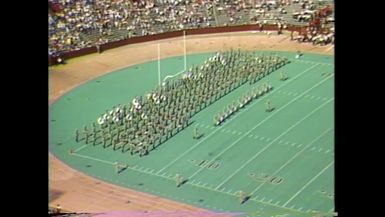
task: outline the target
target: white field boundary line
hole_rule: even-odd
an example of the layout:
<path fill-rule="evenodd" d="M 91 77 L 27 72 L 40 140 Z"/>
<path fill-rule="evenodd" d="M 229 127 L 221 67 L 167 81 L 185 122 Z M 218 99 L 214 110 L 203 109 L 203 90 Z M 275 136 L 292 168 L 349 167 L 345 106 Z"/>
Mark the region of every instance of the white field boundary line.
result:
<path fill-rule="evenodd" d="M 269 142 L 274 139 L 272 138 L 260 135 L 254 134 L 249 134 L 248 138 L 259 141 L 264 141 Z M 304 146 L 304 144 L 299 142 L 289 141 L 285 140 L 281 140 L 280 139 L 279 144 L 290 144 L 291 146 L 300 148 L 300 147 Z M 245 132 L 242 132 L 234 130 L 233 129 L 232 134 L 236 134 L 241 135 L 245 134 Z M 227 132 L 225 131 L 232 130 L 224 127 L 223 127 L 221 131 L 219 132 L 227 134 Z M 208 127 L 212 125 L 202 124 L 197 124 L 197 127 Z M 324 152 L 326 154 L 332 151 L 329 148 L 328 150 Z M 314 151 L 314 148 L 313 150 L 310 151 Z M 263 137 L 264 139 L 261 138 Z"/>
<path fill-rule="evenodd" d="M 297 62 L 301 62 L 305 63 L 316 64 L 332 66 L 334 66 L 334 64 L 330 63 L 323 63 L 312 61 L 305 60 L 301 60 L 290 58 L 289 59 L 289 60 Z M 169 75 L 164 78 L 163 80 L 165 81 L 170 78 L 172 78 L 186 71 L 187 67 L 186 66 L 186 51 L 185 49 L 184 56 L 184 70 L 182 70 L 173 75 Z M 184 42 L 185 40 L 185 34 L 184 36 Z"/>
<path fill-rule="evenodd" d="M 195 183 L 198 181 L 194 181 L 194 183 L 192 182 L 186 182 L 186 184 L 194 186 L 199 188 L 208 190 L 220 193 L 229 195 L 234 197 L 238 197 L 236 193 L 230 193 L 223 190 L 217 190 L 211 187 L 206 187 L 207 183 L 201 184 L 200 183 L 202 182 Z M 149 172 L 144 172 L 144 170 L 135 169 L 132 167 L 128 167 L 127 169 L 133 170 L 137 172 L 154 176 L 166 179 L 174 182 L 174 179 L 166 176 L 167 175 L 159 175 L 155 173 Z M 116 165 L 112 162 L 111 162 L 103 160 L 88 156 L 77 154 L 75 153 L 71 155 L 73 155 L 91 160 L 97 161 L 111 165 Z M 286 207 L 283 207 L 275 204 L 269 203 L 254 199 L 249 199 L 252 201 L 280 208 L 302 213 L 302 212 L 297 210 Z"/>
<path fill-rule="evenodd" d="M 180 70 L 182 71 L 175 73 L 177 74 L 171 75 L 169 75 L 164 78 L 163 81 L 165 81 L 170 78 L 172 78 L 186 71 L 185 68 L 184 70 Z"/>
<path fill-rule="evenodd" d="M 335 99 L 331 99 L 322 104 L 310 113 L 308 114 L 300 120 L 298 121 L 277 137 L 262 149 L 258 152 L 251 158 L 247 161 L 232 174 L 229 176 L 222 182 L 216 187 L 218 188 L 220 187 L 228 181 L 233 177 L 241 170 L 258 156 L 264 151 L 268 148 L 276 141 L 280 138 L 288 133 L 288 132 L 299 124 L 306 119 L 312 115 L 317 111 L 323 107 L 325 105 Z"/>
<path fill-rule="evenodd" d="M 298 152 L 291 158 L 286 162 L 278 169 L 272 174 L 272 176 L 276 175 L 278 173 L 303 152 L 314 143 L 317 141 L 327 133 L 334 128 L 330 128 L 326 130 L 323 133 L 318 136 L 307 145 L 301 150 Z M 252 194 L 256 193 L 266 182 L 263 182 L 265 183 L 262 183 L 254 190 L 250 193 Z"/>
<path fill-rule="evenodd" d="M 74 150 L 74 152 L 77 152 L 85 148 L 86 147 L 88 146 L 86 145 L 84 145 Z"/>
<path fill-rule="evenodd" d="M 53 145 L 51 146 L 56 145 L 59 143 L 63 144 L 68 142 L 71 141 L 75 140 L 75 138 L 71 136 L 72 137 L 68 137 L 61 140 L 60 139 L 56 141 L 55 140 L 56 144 L 54 142 L 50 142 L 49 146 L 50 145 Z"/>
<path fill-rule="evenodd" d="M 170 162 L 157 172 L 160 173 L 181 158 L 198 146 L 200 144 L 222 128 L 221 127 L 217 127 L 217 129 L 213 131 L 205 137 L 180 155 L 172 161 Z M 270 93 L 270 94 L 276 91 L 289 84 L 296 79 L 308 71 L 314 68 L 320 64 L 316 64 L 303 71 L 291 79 L 287 82 L 275 89 L 275 87 Z M 224 124 L 229 123 L 236 119 L 235 117 L 238 115 L 243 113 L 252 107 L 262 101 L 260 100 L 256 100 L 254 104 L 252 104 L 244 109 L 243 111 L 238 113 Z M 263 95 L 261 98 L 261 99 L 267 96 L 268 95 Z"/>
<path fill-rule="evenodd" d="M 310 100 L 314 100 L 313 99 L 315 100 L 320 101 L 331 99 L 328 97 L 324 97 L 313 95 L 308 95 L 310 96 L 305 98 L 313 97 L 314 98 Z M 299 94 L 300 93 L 294 92 L 286 92 L 280 91 L 277 93 L 279 93 L 283 95 L 291 96 L 295 96 Z"/>
<path fill-rule="evenodd" d="M 300 98 L 308 92 L 320 85 L 324 82 L 330 78 L 331 77 L 326 77 L 328 78 L 325 78 L 312 87 L 307 90 L 290 101 L 283 106 L 278 109 L 269 116 L 264 119 L 255 126 L 245 133 L 245 134 L 240 137 L 226 148 L 219 153 L 213 158 L 208 163 L 208 164 L 211 163 L 222 154 L 236 144 L 254 130 L 261 125 L 266 121 L 285 108 L 289 105 L 294 102 Z M 194 173 L 189 177 L 191 178 L 204 169 L 204 167 L 203 167 L 199 169 Z"/>
<path fill-rule="evenodd" d="M 288 58 L 290 61 L 297 62 L 307 63 L 311 64 L 315 64 L 317 63 L 321 65 L 330 66 L 334 66 L 334 64 L 332 63 L 326 63 L 318 62 L 307 60 L 302 60 L 298 59 Z"/>
<path fill-rule="evenodd" d="M 76 156 L 83 158 L 92 160 L 100 162 L 111 165 L 115 165 L 115 163 L 108 161 L 92 157 L 80 154 L 74 153 L 70 154 Z"/>
<path fill-rule="evenodd" d="M 126 168 L 128 169 L 142 173 L 151 175 L 164 178 L 166 179 L 173 180 L 173 179 L 168 177 L 167 174 L 163 175 L 159 175 L 155 173 L 147 171 L 152 169 L 148 168 L 139 167 L 136 165 L 135 165 L 131 167 L 130 166 Z M 70 155 L 72 155 L 83 158 L 100 162 L 110 165 L 115 165 L 115 163 L 113 162 L 100 159 L 89 156 L 79 154 L 75 153 L 74 153 Z"/>
<path fill-rule="evenodd" d="M 222 190 L 218 190 L 210 187 L 205 187 L 205 185 L 192 184 L 188 182 L 185 184 L 189 184 L 197 187 L 200 188 L 216 192 L 228 195 L 235 197 L 238 197 L 236 192 L 234 193 L 230 193 Z M 294 209 L 288 208 L 289 207 L 284 207 L 277 205 L 273 203 L 270 203 L 255 199 L 250 199 L 251 201 L 255 201 L 255 202 L 280 208 L 285 209 L 292 211 L 301 213 L 305 213 L 305 212 Z"/>
<path fill-rule="evenodd" d="M 307 183 L 297 192 L 282 206 L 287 207 L 285 206 L 289 203 L 299 194 L 309 185 L 317 178 L 326 170 L 335 162 L 333 161 L 329 164 L 323 169 L 315 176 Z"/>

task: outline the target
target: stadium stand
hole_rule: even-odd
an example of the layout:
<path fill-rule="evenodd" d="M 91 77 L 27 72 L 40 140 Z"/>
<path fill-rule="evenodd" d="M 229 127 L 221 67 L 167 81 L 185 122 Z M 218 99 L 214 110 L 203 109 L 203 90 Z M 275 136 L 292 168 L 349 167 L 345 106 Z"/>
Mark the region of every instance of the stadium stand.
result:
<path fill-rule="evenodd" d="M 319 0 L 315 1 L 301 0 L 233 0 L 113 0 L 49 0 L 49 11 L 48 15 L 49 31 L 49 55 L 56 56 L 63 52 L 74 51 L 124 39 L 186 29 L 191 29 L 252 24 L 259 25 L 274 24 L 284 30 L 289 24 L 302 27 L 299 35 L 296 39 L 300 42 L 312 42 L 316 44 L 334 43 L 334 3 L 330 0 Z M 318 31 L 327 28 L 326 32 Z M 318 29 L 313 28 L 316 24 Z"/>

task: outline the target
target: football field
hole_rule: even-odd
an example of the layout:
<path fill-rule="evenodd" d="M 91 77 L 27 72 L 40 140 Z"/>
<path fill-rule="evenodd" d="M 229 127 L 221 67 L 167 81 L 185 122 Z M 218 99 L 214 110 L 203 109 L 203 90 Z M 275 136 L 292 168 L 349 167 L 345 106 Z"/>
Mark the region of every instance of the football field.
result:
<path fill-rule="evenodd" d="M 128 67 L 87 82 L 66 94 L 50 106 L 50 152 L 70 166 L 89 175 L 104 181 L 219 212 L 237 212 L 244 216 L 313 216 L 317 213 L 329 213 L 334 211 L 334 67 L 333 56 L 306 54 L 299 59 L 295 59 L 295 53 L 285 52 L 274 52 L 280 55 L 289 58 L 291 62 L 252 85 L 247 83 L 231 92 L 192 117 L 192 124 L 143 157 L 96 145 L 75 142 L 74 135 L 75 129 L 79 129 L 94 122 L 102 113 L 116 105 L 129 103 L 137 95 L 143 95 L 154 88 L 167 77 L 180 74 L 184 68 L 184 56 L 174 57 Z M 256 99 L 234 114 L 220 126 L 213 126 L 213 117 L 229 104 L 251 89 L 267 82 L 273 86 L 273 90 Z M 187 67 L 202 64 L 212 53 L 187 55 Z M 178 173 L 188 181 L 177 189 L 174 178 Z M 115 161 L 129 166 L 117 174 L 114 166 Z M 245 203 L 239 204 L 239 190 L 250 196 Z M 195 126 L 202 135 L 198 140 L 192 138 Z M 275 109 L 270 112 L 264 111 L 269 100 Z M 281 82 L 280 77 L 281 72 L 288 76 L 287 80 Z"/>

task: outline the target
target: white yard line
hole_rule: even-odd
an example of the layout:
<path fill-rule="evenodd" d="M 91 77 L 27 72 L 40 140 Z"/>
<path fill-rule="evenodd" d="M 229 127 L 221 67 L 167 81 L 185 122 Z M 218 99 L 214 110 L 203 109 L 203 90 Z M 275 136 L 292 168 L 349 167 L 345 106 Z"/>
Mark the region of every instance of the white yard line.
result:
<path fill-rule="evenodd" d="M 77 152 L 81 150 L 86 147 L 88 146 L 86 145 L 84 145 L 74 150 L 74 152 Z"/>
<path fill-rule="evenodd" d="M 115 163 L 113 162 L 108 161 L 92 157 L 88 156 L 75 153 L 70 154 L 76 156 L 83 158 L 92 160 L 101 162 L 107 164 L 111 165 L 115 165 Z"/>
<path fill-rule="evenodd" d="M 251 158 L 247 161 L 232 174 L 229 176 L 222 182 L 217 186 L 217 188 L 221 187 L 224 184 L 234 176 L 248 164 L 252 161 L 260 154 L 268 148 L 276 141 L 287 133 L 303 121 L 312 115 L 317 111 L 323 107 L 325 105 L 331 101 L 332 101 L 332 99 L 322 104 L 310 113 L 305 116 L 305 117 L 298 121 L 290 127 L 284 132 L 282 133 L 277 137 L 261 150 L 257 153 Z"/>
<path fill-rule="evenodd" d="M 167 164 L 162 168 L 158 171 L 158 173 L 162 172 L 164 170 L 175 163 L 177 161 L 182 158 L 188 153 L 194 149 L 211 136 L 221 129 L 219 126 L 217 129 L 213 131 L 204 138 L 194 145 L 192 146 L 176 158 Z M 320 64 L 316 64 L 303 71 L 297 75 L 295 77 L 276 89 L 274 89 L 269 93 L 273 93 L 275 91 L 277 91 L 283 87 L 287 85 L 294 80 L 308 71 L 314 68 Z M 259 100 L 255 103 L 247 107 L 243 110 L 244 111 L 235 115 L 246 113 L 244 112 L 251 108 L 255 105 L 262 101 L 260 100 Z M 233 118 L 227 121 L 226 123 L 230 123 L 232 121 L 236 119 L 236 118 L 233 117 Z M 268 95 L 264 95 L 260 98 L 263 98 Z"/>
<path fill-rule="evenodd" d="M 333 164 L 334 164 L 334 161 L 329 164 L 323 169 L 315 176 L 307 183 L 297 192 L 282 206 L 287 207 L 285 206 L 289 203 L 297 196 L 309 185 L 318 177 Z"/>
<path fill-rule="evenodd" d="M 298 152 L 291 158 L 286 162 L 278 169 L 270 176 L 272 176 L 276 175 L 278 173 L 291 162 L 296 158 L 309 147 L 319 139 L 331 130 L 334 128 L 330 128 L 328 129 L 318 136 L 302 149 Z M 252 194 L 256 193 L 266 182 L 265 182 L 261 184 L 253 191 L 250 193 Z"/>
<path fill-rule="evenodd" d="M 286 104 L 281 107 L 278 109 L 271 115 L 267 117 L 260 122 L 243 135 L 240 137 L 226 148 L 226 149 L 223 150 L 210 161 L 208 162 L 210 163 L 237 143 L 251 132 L 261 125 L 266 121 L 285 108 L 289 105 L 294 102 L 300 98 L 308 92 L 320 85 L 328 79 L 331 77 L 327 77 L 329 78 L 325 78 L 312 87 L 307 90 L 300 95 L 294 98 Z M 191 178 L 205 168 L 203 167 L 199 169 L 194 173 L 189 177 Z"/>
<path fill-rule="evenodd" d="M 316 63 L 329 66 L 334 66 L 334 63 L 322 63 L 306 60 L 301 60 L 297 59 L 289 58 L 290 61 L 298 62 L 309 63 L 314 63 L 312 64 Z"/>

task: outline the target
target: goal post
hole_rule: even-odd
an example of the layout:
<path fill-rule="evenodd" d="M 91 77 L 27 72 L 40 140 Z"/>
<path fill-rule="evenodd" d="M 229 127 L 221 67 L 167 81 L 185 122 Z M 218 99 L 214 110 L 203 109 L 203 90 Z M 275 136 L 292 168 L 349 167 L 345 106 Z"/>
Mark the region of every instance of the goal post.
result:
<path fill-rule="evenodd" d="M 174 74 L 165 76 L 163 80 L 163 82 L 164 82 L 169 79 L 175 78 L 176 77 L 187 70 L 187 54 L 186 37 L 186 32 L 184 29 L 183 34 L 183 69 L 180 71 Z M 158 82 L 160 86 L 162 84 L 161 73 L 161 63 L 160 65 L 161 57 L 161 51 L 159 42 L 158 45 Z"/>

